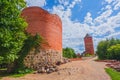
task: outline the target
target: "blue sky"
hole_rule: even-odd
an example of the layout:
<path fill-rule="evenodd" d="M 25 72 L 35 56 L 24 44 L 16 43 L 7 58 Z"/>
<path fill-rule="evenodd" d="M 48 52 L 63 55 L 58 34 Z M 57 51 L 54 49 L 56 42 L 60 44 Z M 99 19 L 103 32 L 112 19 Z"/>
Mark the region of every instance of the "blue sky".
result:
<path fill-rule="evenodd" d="M 71 47 L 75 49 L 75 51 L 80 53 L 84 51 L 84 43 L 83 39 L 86 34 L 89 33 L 92 37 L 93 35 L 93 39 L 95 50 L 99 41 L 104 40 L 107 38 L 112 38 L 112 37 L 120 39 L 120 0 L 26 0 L 28 6 L 37 6 L 41 7 L 46 10 L 53 14 L 57 14 L 61 19 L 62 20 L 63 34 L 63 47 Z"/>

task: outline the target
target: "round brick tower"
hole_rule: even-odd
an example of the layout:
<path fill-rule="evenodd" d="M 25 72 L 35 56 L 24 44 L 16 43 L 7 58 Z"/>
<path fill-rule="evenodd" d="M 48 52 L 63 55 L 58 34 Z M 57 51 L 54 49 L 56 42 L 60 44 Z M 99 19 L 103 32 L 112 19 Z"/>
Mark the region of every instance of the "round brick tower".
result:
<path fill-rule="evenodd" d="M 45 10 L 39 7 L 37 7 L 33 6 L 35 7 L 30 7 L 26 8 L 22 11 L 22 15 L 26 20 L 28 24 L 28 27 L 26 31 L 29 33 L 31 33 L 33 36 L 37 33 L 41 35 L 48 44 L 49 45 L 42 45 L 42 49 L 40 49 L 40 54 L 34 55 L 33 56 L 33 51 L 31 51 L 29 55 L 26 57 L 25 62 L 28 67 L 31 67 L 31 64 L 30 59 L 33 58 L 33 62 L 35 63 L 31 63 L 35 65 L 39 63 L 43 63 L 47 62 L 51 63 L 55 63 L 59 61 L 61 61 L 62 57 L 62 23 L 59 17 L 55 14 L 51 14 Z"/>
<path fill-rule="evenodd" d="M 94 49 L 92 37 L 88 34 L 86 34 L 85 38 L 84 36 L 85 49 L 85 53 L 93 55 L 94 53 Z"/>
<path fill-rule="evenodd" d="M 34 34 L 38 33 L 48 42 L 49 46 L 44 46 L 44 49 L 53 49 L 58 51 L 62 51 L 62 24 L 60 18 L 55 14 L 51 14 L 39 7 L 27 7 L 29 8 L 25 8 L 22 12 L 22 14 L 25 18 L 28 23 L 27 33 L 28 32 L 32 34 L 32 35 L 36 35 Z"/>

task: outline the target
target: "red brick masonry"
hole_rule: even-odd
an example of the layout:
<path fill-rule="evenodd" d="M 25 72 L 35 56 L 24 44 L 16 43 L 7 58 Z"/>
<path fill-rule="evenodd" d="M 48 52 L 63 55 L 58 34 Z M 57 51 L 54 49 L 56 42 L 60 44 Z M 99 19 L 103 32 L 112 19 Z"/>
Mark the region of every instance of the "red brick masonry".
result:
<path fill-rule="evenodd" d="M 85 47 L 85 53 L 94 54 L 94 49 L 92 37 L 88 34 L 87 34 L 84 39 Z"/>
<path fill-rule="evenodd" d="M 26 20 L 28 23 L 27 33 L 28 32 L 32 34 L 32 35 L 36 35 L 34 34 L 39 33 L 46 41 L 47 43 L 48 41 L 49 46 L 43 46 L 45 50 L 46 49 L 52 49 L 58 51 L 62 51 L 62 23 L 59 17 L 55 14 L 51 14 L 49 13 L 45 10 L 39 7 L 27 7 L 29 8 L 25 8 L 22 12 L 22 15 Z"/>

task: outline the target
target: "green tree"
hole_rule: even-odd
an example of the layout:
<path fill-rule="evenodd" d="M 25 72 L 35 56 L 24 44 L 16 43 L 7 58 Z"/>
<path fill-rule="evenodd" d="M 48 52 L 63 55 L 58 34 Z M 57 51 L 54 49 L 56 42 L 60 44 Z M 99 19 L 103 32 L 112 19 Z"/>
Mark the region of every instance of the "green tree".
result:
<path fill-rule="evenodd" d="M 108 51 L 107 55 L 109 59 L 113 59 L 120 60 L 120 44 L 115 44 L 117 45 L 114 45 L 107 49 L 107 53 Z"/>
<path fill-rule="evenodd" d="M 74 49 L 70 48 L 66 47 L 68 48 L 64 48 L 63 51 L 63 57 L 70 58 L 76 58 L 77 57 L 75 53 Z"/>
<path fill-rule="evenodd" d="M 98 46 L 97 47 L 97 52 L 99 59 L 106 59 L 107 57 L 107 52 L 108 44 L 108 40 L 104 41 L 99 42 Z"/>
<path fill-rule="evenodd" d="M 18 53 L 21 49 L 23 47 L 24 41 L 26 38 L 25 31 L 25 27 L 26 29 L 27 24 L 23 18 L 21 18 L 21 10 L 25 7 L 25 3 L 24 0 L 0 0 L 0 64 L 5 63 L 10 63 L 15 62 L 13 61 L 19 57 L 18 54 Z"/>
<path fill-rule="evenodd" d="M 97 47 L 97 52 L 99 59 L 109 59 L 109 56 L 113 54 L 109 54 L 108 56 L 108 49 L 112 46 L 117 45 L 115 44 L 120 44 L 120 40 L 119 39 L 115 39 L 113 38 L 111 39 L 107 39 L 103 41 L 100 41 Z"/>

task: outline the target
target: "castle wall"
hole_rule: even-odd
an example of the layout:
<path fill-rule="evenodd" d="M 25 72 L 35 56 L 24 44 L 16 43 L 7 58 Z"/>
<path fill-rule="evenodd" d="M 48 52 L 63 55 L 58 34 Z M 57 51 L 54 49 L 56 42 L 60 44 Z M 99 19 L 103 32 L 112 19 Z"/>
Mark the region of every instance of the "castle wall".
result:
<path fill-rule="evenodd" d="M 62 58 L 61 52 L 53 50 L 48 49 L 50 50 L 41 50 L 39 51 L 41 52 L 36 54 L 34 49 L 29 53 L 30 54 L 26 56 L 24 60 L 24 64 L 29 68 L 32 68 L 36 70 L 40 68 L 39 67 L 51 66 L 55 66 L 57 62 L 61 60 Z"/>
<path fill-rule="evenodd" d="M 43 45 L 44 49 L 53 49 L 58 51 L 62 51 L 62 24 L 60 18 L 55 14 L 51 14 L 39 7 L 29 7 L 25 9 L 24 9 L 22 13 L 22 14 L 28 23 L 27 33 L 28 32 L 32 34 L 32 35 L 36 35 L 34 34 L 38 33 L 48 42 L 49 46 L 44 46 Z"/>
<path fill-rule="evenodd" d="M 28 28 L 26 30 L 27 32 L 33 34 L 31 35 L 35 35 L 37 33 L 41 35 L 48 44 L 49 45 L 42 45 L 42 49 L 40 49 L 40 52 L 36 54 L 34 54 L 34 50 L 31 51 L 29 55 L 27 55 L 24 61 L 26 66 L 30 67 L 34 67 L 35 68 L 35 65 L 39 63 L 43 64 L 43 63 L 47 65 L 47 63 L 57 63 L 57 62 L 62 60 L 62 24 L 60 18 L 55 14 L 51 14 L 39 7 L 27 7 L 29 8 L 25 8 L 22 12 L 22 15 L 26 20 L 28 24 Z"/>

